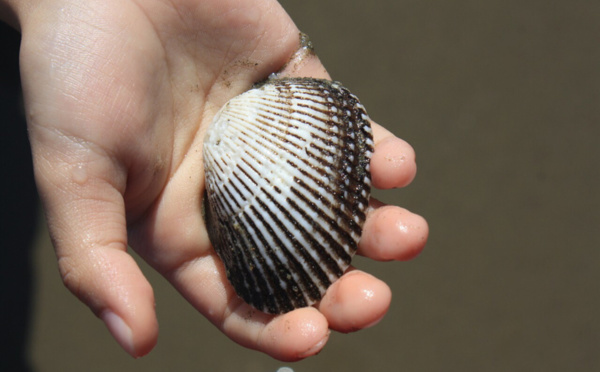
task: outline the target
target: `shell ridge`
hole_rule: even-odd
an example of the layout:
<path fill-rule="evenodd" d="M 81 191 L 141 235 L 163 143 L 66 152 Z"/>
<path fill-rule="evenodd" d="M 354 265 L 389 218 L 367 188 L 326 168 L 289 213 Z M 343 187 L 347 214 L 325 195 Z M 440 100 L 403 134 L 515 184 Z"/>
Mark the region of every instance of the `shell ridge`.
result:
<path fill-rule="evenodd" d="M 263 113 L 256 115 L 275 123 L 279 124 L 279 127 L 290 127 L 296 130 L 301 128 L 306 129 L 314 128 L 316 130 L 323 130 L 327 128 L 327 126 L 320 124 L 329 119 L 328 111 L 323 110 L 323 115 L 320 117 L 310 113 L 310 111 L 306 111 L 298 110 L 291 113 L 287 111 L 277 109 L 275 106 L 265 105 L 265 108 L 269 108 L 271 110 L 264 110 Z M 283 125 L 279 123 L 285 119 L 287 124 Z"/>
<path fill-rule="evenodd" d="M 351 249 L 346 247 L 356 245 L 359 235 L 353 229 L 357 224 L 352 217 L 353 216 L 341 211 L 338 214 L 321 216 L 322 222 L 330 228 L 322 231 L 323 237 L 326 241 L 332 241 L 337 243 L 331 247 L 335 249 L 336 255 L 345 261 L 354 254 Z M 296 189 L 292 189 L 292 193 L 309 208 L 319 214 L 317 203 L 312 203 Z"/>
<path fill-rule="evenodd" d="M 353 204 L 346 199 L 343 194 L 344 190 L 343 189 L 338 191 L 332 189 L 328 186 L 317 180 L 313 179 L 319 186 L 327 192 L 334 196 L 335 203 L 331 205 L 343 205 L 346 210 L 352 210 Z M 361 228 L 354 223 L 351 226 L 353 230 L 357 230 L 360 235 Z M 310 179 L 310 175 L 306 171 L 300 170 L 303 176 Z M 294 180 L 297 182 L 299 180 Z"/>
<path fill-rule="evenodd" d="M 228 187 L 223 187 L 223 190 L 234 200 L 238 210 L 240 209 L 244 209 L 254 197 L 251 193 L 251 189 L 246 185 L 241 178 L 237 177 L 230 177 L 229 180 Z M 247 190 L 246 194 L 240 190 L 243 188 Z"/>
<path fill-rule="evenodd" d="M 290 134 L 287 136 L 280 132 L 266 133 L 260 130 L 258 127 L 249 129 L 247 133 L 254 134 L 253 141 L 256 145 L 252 145 L 252 149 L 258 152 L 264 153 L 267 148 L 275 156 L 280 156 L 282 150 L 291 151 L 295 149 L 298 151 L 302 149 L 302 145 L 297 143 L 298 141 L 294 141 L 289 138 Z M 291 136 L 298 139 L 298 136 L 292 134 Z M 259 144 L 261 148 L 256 147 Z"/>
<path fill-rule="evenodd" d="M 292 302 L 296 303 L 293 299 L 282 296 L 276 296 L 278 290 L 278 286 L 281 278 L 278 274 L 276 262 L 271 255 L 272 251 L 268 247 L 262 233 L 262 229 L 250 215 L 244 213 L 243 217 L 245 221 L 245 225 L 251 228 L 254 233 L 247 231 L 246 233 L 250 235 L 247 239 L 252 239 L 253 246 L 261 252 L 261 256 L 254 254 L 249 254 L 248 250 L 238 250 L 244 255 L 252 256 L 253 261 L 262 275 L 256 275 L 252 271 L 250 275 L 264 280 L 268 295 L 273 301 L 274 308 L 279 308 L 286 309 L 292 307 Z M 254 217 L 259 216 L 259 214 L 254 207 L 251 207 Z M 261 302 L 252 297 L 251 303 L 256 303 Z M 288 279 L 287 284 L 296 283 Z M 265 258 L 268 257 L 272 264 Z M 262 223 L 261 219 L 257 220 Z"/>
<path fill-rule="evenodd" d="M 335 253 L 335 256 L 340 258 L 344 263 L 349 264 L 352 255 L 340 245 L 336 239 L 321 227 L 313 224 L 308 228 L 302 228 L 301 231 L 308 244 L 306 246 L 311 248 L 306 250 L 317 255 L 319 259 L 318 262 L 324 263 L 328 270 L 327 272 L 330 279 L 340 277 L 346 269 L 339 266 L 338 260 L 332 257 Z M 303 217 L 307 219 L 307 214 L 304 209 L 300 207 L 297 203 L 290 199 L 288 201 L 291 207 L 299 214 Z M 321 241 L 317 240 L 311 233 L 313 229 L 318 233 L 323 240 Z M 354 244 L 349 244 L 349 250 L 354 250 Z M 315 249 L 318 247 L 325 247 L 325 249 Z"/>
<path fill-rule="evenodd" d="M 228 227 L 225 232 L 228 234 L 219 234 L 218 239 L 217 239 L 220 244 L 213 246 L 225 265 L 227 277 L 236 289 L 236 292 L 243 298 L 248 297 L 251 292 L 249 288 L 258 288 L 259 284 L 255 282 L 255 278 L 249 275 L 249 271 L 251 266 L 247 264 L 246 257 L 240 251 L 227 249 L 226 247 L 234 246 L 238 246 L 237 239 L 237 234 L 234 229 Z M 236 268 L 236 272 L 232 272 L 232 268 Z"/>
<path fill-rule="evenodd" d="M 245 143 L 255 152 L 260 152 L 264 153 L 263 149 L 269 149 L 274 158 L 279 152 L 280 148 L 275 148 L 276 145 L 271 138 L 264 137 L 256 140 L 257 145 L 260 145 L 260 148 L 249 142 Z M 329 160 L 323 158 L 319 158 L 315 156 L 310 156 L 322 164 L 317 164 L 313 163 L 308 164 L 310 168 L 315 170 L 322 175 L 326 174 L 326 166 L 331 164 Z M 294 163 L 291 159 L 287 162 L 293 167 L 298 169 L 299 164 Z M 249 152 L 248 156 L 243 158 L 242 162 L 248 163 L 248 158 L 253 158 Z M 297 149 L 300 150 L 299 146 L 295 145 L 293 146 Z M 332 154 L 328 150 L 322 149 L 329 154 Z M 257 174 L 259 173 L 256 170 L 253 171 Z M 317 145 L 311 144 L 318 148 Z M 320 167 L 320 165 L 325 166 L 325 167 Z M 275 161 L 271 159 L 272 163 Z"/>
<path fill-rule="evenodd" d="M 325 125 L 329 119 L 329 117 L 325 115 L 321 117 L 313 114 L 303 113 L 302 111 L 298 111 L 290 116 L 291 122 L 298 126 L 302 125 L 307 129 L 314 131 L 319 131 L 323 132 L 327 129 L 329 125 Z"/>
<path fill-rule="evenodd" d="M 282 130 L 281 126 L 277 126 L 273 125 L 265 120 L 265 121 L 258 119 L 257 118 L 257 122 L 261 124 L 265 127 L 272 127 L 273 131 L 268 134 L 280 140 L 285 143 L 295 147 L 295 148 L 300 149 L 303 147 L 302 144 L 307 141 L 296 133 L 291 131 L 289 127 Z M 296 130 L 299 128 L 291 128 Z"/>
<path fill-rule="evenodd" d="M 310 155 L 313 159 L 317 160 L 319 164 L 329 165 L 334 162 L 326 159 L 336 158 L 336 154 L 332 150 L 322 146 L 312 141 L 306 151 L 308 155 Z M 314 150 L 315 152 L 310 151 L 310 149 Z M 321 157 L 322 154 L 325 157 Z"/>
<path fill-rule="evenodd" d="M 291 247 L 295 248 L 294 250 L 288 249 L 287 245 L 281 244 L 280 246 L 284 252 L 289 253 L 296 258 L 297 262 L 304 271 L 309 271 L 316 275 L 319 282 L 323 282 L 327 283 L 329 279 L 325 272 L 317 265 L 318 261 L 296 238 L 291 231 L 296 231 L 302 233 L 301 228 L 298 224 L 297 220 L 289 213 L 289 208 L 286 208 L 280 203 L 270 194 L 265 194 L 274 207 L 281 212 L 282 216 L 278 218 L 273 212 L 271 208 L 266 207 L 266 204 L 260 199 L 259 203 L 264 206 L 265 211 L 270 215 L 279 232 L 283 234 Z M 307 276 L 307 283 L 317 284 Z M 286 223 L 290 225 L 291 228 L 287 228 Z M 306 266 L 301 263 L 306 261 Z"/>
<path fill-rule="evenodd" d="M 271 311 L 275 311 L 277 308 L 272 295 L 260 296 L 260 293 L 268 294 L 273 293 L 264 277 L 255 274 L 258 265 L 256 261 L 257 256 L 250 254 L 251 251 L 238 249 L 250 240 L 245 230 L 241 228 L 245 223 L 235 216 L 232 216 L 225 221 L 234 221 L 229 225 L 227 237 L 228 242 L 219 247 L 215 247 L 218 254 L 228 265 L 227 276 L 243 299 L 248 302 L 259 308 Z M 236 268 L 233 272 L 231 268 Z"/>
<path fill-rule="evenodd" d="M 283 124 L 279 121 L 274 120 L 271 116 L 263 114 L 259 114 L 256 122 L 266 129 L 271 129 L 270 132 L 271 134 L 280 133 L 281 135 L 290 134 L 297 138 L 301 140 L 301 137 L 297 133 L 300 129 L 298 125 L 287 125 Z"/>
<path fill-rule="evenodd" d="M 270 224 L 263 220 L 267 216 L 260 216 L 269 234 L 273 239 L 276 245 L 286 259 L 281 261 L 287 272 L 293 276 L 297 274 L 298 278 L 296 281 L 298 285 L 306 289 L 304 291 L 312 300 L 319 293 L 318 286 L 308 273 L 310 269 L 317 270 L 316 263 L 310 256 L 298 243 L 288 229 L 286 229 L 283 220 L 277 217 L 273 212 L 262 200 L 258 200 L 259 204 L 266 212 L 273 223 Z M 325 273 L 313 272 L 320 278 L 326 277 Z M 281 207 L 276 201 L 271 200 L 272 203 Z M 280 207 L 280 211 L 285 214 L 287 212 Z M 308 262 L 306 266 L 301 262 Z M 292 221 L 288 217 L 288 222 Z M 292 246 L 295 250 L 290 249 Z"/>
<path fill-rule="evenodd" d="M 324 221 L 329 224 L 332 228 L 336 228 L 340 213 L 336 214 L 337 206 L 341 203 L 341 199 L 330 199 L 323 196 L 327 194 L 328 190 L 324 189 L 325 185 L 318 179 L 307 174 L 302 178 L 295 177 L 294 182 L 299 188 L 292 188 L 292 192 L 294 192 L 295 196 L 302 199 L 308 204 L 309 203 L 308 199 L 318 200 L 322 207 L 319 208 L 321 217 L 328 217 Z M 355 225 L 350 225 L 351 230 L 360 235 L 360 226 Z M 305 181 L 311 181 L 315 186 L 310 185 Z"/>
<path fill-rule="evenodd" d="M 295 105 L 294 109 L 290 109 L 290 99 L 278 97 L 267 97 L 261 102 L 256 104 L 260 106 L 262 113 L 258 111 L 251 113 L 254 115 L 261 115 L 268 118 L 274 122 L 279 122 L 286 120 L 294 119 L 305 124 L 315 125 L 322 128 L 328 126 L 324 124 L 328 121 L 332 111 L 330 107 L 320 102 L 316 102 L 317 106 L 307 105 L 308 104 Z M 234 106 L 228 115 L 233 115 L 235 112 L 235 117 L 243 120 L 248 118 L 248 113 L 240 107 Z M 298 126 L 293 123 L 286 122 L 286 126 L 291 125 L 298 129 Z M 320 115 L 315 115 L 315 111 L 317 111 Z"/>
<path fill-rule="evenodd" d="M 240 164 L 239 169 L 244 175 L 248 181 L 252 183 L 256 187 L 261 184 L 260 180 L 256 178 L 252 174 L 256 175 L 260 175 L 260 174 L 256 167 L 256 163 L 261 164 L 255 159 L 250 157 L 250 153 L 248 158 L 242 159 L 242 164 Z M 253 192 L 252 191 L 248 186 L 248 191 Z M 271 182 L 267 180 L 263 182 Z M 255 163 L 251 162 L 254 161 Z"/>
<path fill-rule="evenodd" d="M 310 99 L 305 99 L 303 103 L 297 103 L 297 108 L 295 111 L 295 113 L 301 114 L 321 121 L 322 123 L 326 123 L 329 119 L 332 113 L 331 108 L 324 103 Z M 315 113 L 321 114 L 317 116 Z M 312 104 L 308 104 L 309 101 Z"/>
<path fill-rule="evenodd" d="M 306 182 L 311 180 L 306 180 L 296 177 L 294 181 L 298 187 L 291 188 L 296 195 L 304 200 L 308 201 L 310 199 L 316 200 L 320 203 L 321 207 L 322 215 L 332 219 L 336 216 L 335 210 L 338 203 L 335 199 L 331 199 L 324 195 L 324 190 L 316 180 L 312 180 L 316 187 L 310 185 Z"/>
<path fill-rule="evenodd" d="M 325 224 L 329 224 L 332 221 L 330 216 L 328 216 L 314 203 L 312 203 L 305 198 L 301 198 L 297 201 L 303 202 L 304 206 L 300 206 L 297 202 L 288 197 L 286 197 L 286 204 L 302 218 L 294 217 L 294 222 L 298 230 L 304 237 L 303 241 L 308 242 L 312 249 L 308 250 L 317 261 L 324 261 L 332 254 L 326 250 L 315 250 L 314 247 L 317 247 L 319 242 L 327 242 L 329 246 L 334 249 L 334 253 L 341 249 L 341 255 L 347 255 L 338 241 L 331 236 L 329 232 L 317 224 L 310 222 L 320 217 Z M 290 192 L 296 196 L 301 195 L 298 191 L 296 187 L 291 187 Z M 313 232 L 318 234 L 324 240 L 317 240 L 312 237 Z M 336 226 L 329 225 L 333 228 Z"/>
<path fill-rule="evenodd" d="M 254 125 L 249 125 L 244 121 L 248 118 L 242 115 L 237 116 L 232 120 L 233 124 L 237 130 L 244 134 L 248 134 L 252 133 L 256 134 L 265 135 L 266 133 L 270 134 L 274 132 L 284 132 L 288 127 L 274 120 L 272 116 L 266 115 L 264 113 L 258 113 L 253 117 L 255 120 Z"/>
<path fill-rule="evenodd" d="M 258 227 L 257 236 L 266 253 L 271 259 L 274 264 L 275 268 L 273 272 L 273 277 L 287 284 L 287 288 L 281 290 L 289 293 L 293 286 L 310 288 L 306 283 L 311 280 L 308 276 L 302 277 L 302 273 L 292 272 L 289 270 L 287 262 L 290 262 L 293 266 L 295 258 L 286 250 L 275 251 L 272 247 L 274 245 L 278 247 L 284 246 L 283 244 L 275 234 L 272 229 L 272 224 L 267 221 L 264 216 L 254 209 L 254 217 L 260 221 L 262 228 Z M 298 305 L 307 304 L 302 292 L 292 292 L 294 296 L 289 299 L 295 304 Z M 268 237 L 272 238 L 274 241 L 270 243 Z M 277 290 L 274 290 L 272 294 L 277 295 Z M 298 263 L 294 265 L 301 266 Z M 275 299 L 279 302 L 281 299 Z"/>
<path fill-rule="evenodd" d="M 272 136 L 278 136 L 277 132 L 278 133 L 282 133 L 280 129 L 273 125 L 256 125 L 254 126 L 240 125 L 239 131 L 251 136 L 248 138 L 252 141 L 244 140 L 244 143 L 252 147 L 252 151 L 253 150 L 264 155 L 264 149 L 260 149 L 255 146 L 259 144 L 264 144 L 264 140 Z M 266 121 L 257 121 L 261 124 L 266 124 Z M 278 145 L 277 150 L 282 149 Z M 276 153 L 276 149 L 271 150 Z M 269 141 L 273 142 L 272 140 Z"/>
<path fill-rule="evenodd" d="M 266 191 L 264 190 L 262 191 L 266 193 Z M 258 246 L 258 244 L 254 244 L 257 246 Z M 246 187 L 247 187 L 247 186 L 246 185 Z M 282 244 L 281 243 L 281 245 L 282 245 Z"/>
<path fill-rule="evenodd" d="M 304 163 L 310 167 L 311 173 L 314 173 L 314 180 L 318 185 L 324 182 L 330 182 L 338 178 L 333 169 L 335 169 L 336 161 L 334 158 L 334 154 L 330 154 L 327 150 L 321 151 L 319 155 L 310 149 L 320 150 L 317 148 L 310 146 L 311 147 L 304 150 L 308 158 L 304 160 Z M 320 183 L 316 181 L 320 179 Z"/>
<path fill-rule="evenodd" d="M 221 198 L 214 198 L 209 195 L 209 200 L 210 204 L 219 203 L 219 208 L 215 212 L 217 213 L 217 217 L 221 218 L 226 220 L 226 216 L 233 214 L 233 207 L 231 202 L 234 202 L 234 200 L 230 198 L 229 199 Z M 218 189 L 223 193 L 231 194 L 228 188 L 223 187 Z"/>
<path fill-rule="evenodd" d="M 298 189 L 292 188 L 291 192 L 309 208 L 313 211 L 316 212 L 329 227 L 329 229 L 325 229 L 320 226 L 317 230 L 325 241 L 329 242 L 331 247 L 338 257 L 347 258 L 343 261 L 348 261 L 351 257 L 351 249 L 345 249 L 344 246 L 347 245 L 351 246 L 356 244 L 355 238 L 351 233 L 344 229 L 340 229 L 339 220 L 341 218 L 349 219 L 346 215 L 340 214 L 332 216 L 328 214 L 314 202 L 311 203 Z M 305 208 L 298 208 L 300 213 L 304 213 Z M 333 233 L 339 237 L 337 238 L 331 235 Z"/>
<path fill-rule="evenodd" d="M 325 169 L 321 168 L 316 168 L 309 167 L 308 170 L 302 169 L 300 165 L 291 160 L 286 161 L 294 170 L 293 178 L 291 184 L 297 184 L 301 182 L 305 185 L 306 190 L 311 191 L 314 197 L 321 199 L 326 198 L 330 206 L 334 206 L 340 202 L 339 194 L 323 181 L 322 173 L 317 170 L 322 169 L 325 173 Z M 313 170 L 318 174 L 312 174 Z M 300 180 L 302 176 L 305 180 Z"/>
<path fill-rule="evenodd" d="M 300 186 L 309 193 L 316 199 L 323 201 L 324 197 L 321 195 L 328 195 L 327 201 L 328 205 L 332 207 L 332 215 L 335 215 L 334 210 L 342 206 L 346 209 L 350 209 L 352 206 L 343 195 L 344 189 L 337 190 L 333 189 L 329 184 L 324 183 L 319 177 L 315 177 L 307 171 L 300 169 L 298 171 L 302 177 L 294 176 L 294 183 Z M 333 184 L 337 183 L 340 184 L 340 180 L 338 179 L 331 180 Z"/>

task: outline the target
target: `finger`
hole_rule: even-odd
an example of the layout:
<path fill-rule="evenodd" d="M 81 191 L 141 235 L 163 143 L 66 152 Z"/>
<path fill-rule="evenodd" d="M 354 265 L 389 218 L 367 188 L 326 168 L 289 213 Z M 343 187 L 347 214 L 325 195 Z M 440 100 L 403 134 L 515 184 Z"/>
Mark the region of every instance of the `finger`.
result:
<path fill-rule="evenodd" d="M 376 123 L 372 123 L 373 134 L 375 146 L 373 155 L 370 161 L 372 182 L 374 187 L 381 189 L 388 189 L 407 186 L 414 179 L 417 169 L 415 159 L 415 153 L 412 147 L 405 141 L 395 136 L 390 132 Z"/>
<path fill-rule="evenodd" d="M 408 260 L 417 256 L 423 249 L 428 239 L 429 229 L 427 222 L 424 218 L 401 207 L 386 205 L 371 197 L 370 204 L 357 253 L 364 256 L 380 261 L 399 260 Z"/>
<path fill-rule="evenodd" d="M 242 304 L 236 311 L 227 316 L 222 328 L 225 333 L 244 346 L 264 352 L 274 358 L 283 361 L 296 361 L 319 353 L 328 341 L 330 332 L 326 318 L 316 309 L 312 307 L 300 308 L 282 315 L 274 316 L 265 314 L 253 309 L 248 304 Z"/>
<path fill-rule="evenodd" d="M 243 302 L 236 294 L 227 280 L 223 266 L 220 260 L 213 254 L 192 261 L 176 270 L 167 276 L 172 283 L 195 308 L 204 315 L 225 334 L 234 341 L 245 347 L 263 352 L 278 360 L 287 361 L 299 360 L 317 353 L 321 350 L 328 340 L 329 332 L 327 320 L 320 312 L 313 308 L 298 309 L 282 315 L 277 316 L 266 314 L 255 309 Z"/>
<path fill-rule="evenodd" d="M 378 323 L 388 311 L 391 301 L 391 290 L 384 282 L 362 271 L 352 269 L 329 287 L 319 306 L 321 313 L 327 318 L 330 328 L 337 331 L 347 333 L 370 327 Z"/>
<path fill-rule="evenodd" d="M 48 147 L 44 144 L 56 143 L 56 138 L 40 138 L 42 129 L 33 129 L 32 139 L 36 171 L 36 179 L 45 208 L 49 229 L 57 254 L 59 269 L 65 285 L 71 291 L 99 317 L 103 320 L 113 336 L 130 355 L 138 357 L 148 353 L 154 346 L 157 336 L 157 324 L 154 308 L 154 299 L 151 287 L 132 258 L 126 253 L 127 239 L 124 205 L 120 189 L 124 188 L 125 179 L 106 158 L 99 159 L 88 150 L 82 150 L 79 144 L 66 143 L 57 150 Z M 79 148 L 71 151 L 74 146 Z"/>

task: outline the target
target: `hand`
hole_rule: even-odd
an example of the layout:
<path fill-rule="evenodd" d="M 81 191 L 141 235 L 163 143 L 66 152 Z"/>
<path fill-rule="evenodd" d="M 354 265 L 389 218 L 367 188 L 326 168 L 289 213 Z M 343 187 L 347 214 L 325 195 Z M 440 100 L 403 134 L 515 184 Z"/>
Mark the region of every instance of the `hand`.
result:
<path fill-rule="evenodd" d="M 392 295 L 386 284 L 360 270 L 350 270 L 329 289 L 319 306 L 274 316 L 254 311 L 236 296 L 209 241 L 201 215 L 204 182 L 201 157 L 203 135 L 214 114 L 226 101 L 283 66 L 298 48 L 298 29 L 275 0 L 145 0 L 107 0 L 95 2 L 68 0 L 33 0 L 16 12 L 23 35 L 21 54 L 22 80 L 37 183 L 65 285 L 100 317 L 123 348 L 134 357 L 145 355 L 155 345 L 158 330 L 152 289 L 127 251 L 128 244 L 173 284 L 189 302 L 234 341 L 282 360 L 296 360 L 318 353 L 327 341 L 330 329 L 348 333 L 379 322 L 389 307 Z M 385 206 L 373 199 L 358 253 L 376 260 L 404 260 L 415 256 L 423 247 L 429 232 L 425 220 L 399 207 Z M 413 148 L 374 123 L 375 152 L 371 162 L 373 186 L 385 189 L 406 186 L 416 173 Z M 315 57 L 290 72 L 298 76 L 330 77 Z"/>

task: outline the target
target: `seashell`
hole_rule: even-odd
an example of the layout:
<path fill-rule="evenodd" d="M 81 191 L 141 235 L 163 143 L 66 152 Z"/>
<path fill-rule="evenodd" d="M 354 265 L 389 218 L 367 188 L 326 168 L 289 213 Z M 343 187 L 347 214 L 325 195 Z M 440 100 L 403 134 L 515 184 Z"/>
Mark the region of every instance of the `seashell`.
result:
<path fill-rule="evenodd" d="M 207 192 L 205 214 L 211 242 L 225 266 L 228 279 L 240 297 L 255 308 L 268 313 L 284 313 L 299 307 L 309 306 L 319 301 L 329 286 L 343 274 L 350 264 L 360 238 L 370 195 L 371 182 L 369 164 L 373 149 L 372 134 L 366 111 L 355 96 L 337 82 L 307 78 L 274 78 L 232 99 L 218 112 L 208 130 L 203 151 Z"/>

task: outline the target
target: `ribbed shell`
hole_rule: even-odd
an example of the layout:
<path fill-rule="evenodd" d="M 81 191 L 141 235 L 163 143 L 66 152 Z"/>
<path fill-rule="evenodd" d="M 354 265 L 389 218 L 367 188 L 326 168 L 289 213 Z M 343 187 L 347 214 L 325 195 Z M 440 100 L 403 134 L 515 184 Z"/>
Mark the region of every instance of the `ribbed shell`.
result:
<path fill-rule="evenodd" d="M 370 179 L 369 162 L 373 150 L 372 133 L 365 110 L 356 97 L 338 83 L 324 80 L 323 79 L 273 79 L 230 100 L 214 118 L 204 143 L 204 155 L 207 195 L 205 213 L 211 242 L 225 266 L 229 280 L 240 297 L 259 310 L 270 313 L 284 313 L 299 307 L 309 306 L 320 300 L 327 289 L 348 268 L 360 237 L 370 194 Z"/>

